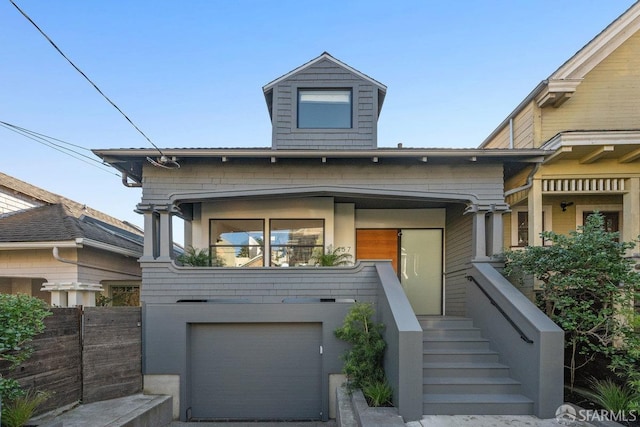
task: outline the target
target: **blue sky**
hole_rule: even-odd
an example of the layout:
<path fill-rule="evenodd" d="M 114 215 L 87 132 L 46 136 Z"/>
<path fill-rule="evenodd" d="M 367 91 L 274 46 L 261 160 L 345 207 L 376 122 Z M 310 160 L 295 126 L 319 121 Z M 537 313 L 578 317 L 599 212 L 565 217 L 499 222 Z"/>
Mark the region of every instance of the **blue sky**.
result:
<path fill-rule="evenodd" d="M 270 145 L 270 124 L 261 86 L 328 50 L 336 58 L 389 86 L 379 122 L 379 146 L 432 147 L 476 147 L 536 85 L 632 5 L 631 0 L 525 0 L 461 1 L 403 0 L 387 1 L 223 0 L 148 1 L 14 0 L 100 88 L 160 147 L 266 147 Z M 8 1 L 0 1 L 0 120 L 88 148 L 150 147 L 147 141 L 75 71 Z M 142 192 L 121 186 L 119 177 L 74 159 L 0 127 L 0 171 L 141 226 L 143 218 L 133 212 Z"/>

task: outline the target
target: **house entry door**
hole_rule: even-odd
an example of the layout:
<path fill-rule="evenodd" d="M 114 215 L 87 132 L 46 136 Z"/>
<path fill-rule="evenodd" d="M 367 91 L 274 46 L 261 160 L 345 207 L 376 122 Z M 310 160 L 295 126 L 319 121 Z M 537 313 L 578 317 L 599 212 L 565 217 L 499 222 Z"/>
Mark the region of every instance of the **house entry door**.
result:
<path fill-rule="evenodd" d="M 442 315 L 442 266 L 443 262 L 442 245 L 443 229 L 358 229 L 356 233 L 356 259 L 360 260 L 371 259 L 387 259 L 391 261 L 415 313 L 419 315 Z"/>
<path fill-rule="evenodd" d="M 443 266 L 442 251 L 442 229 L 402 229 L 400 237 L 400 243 L 401 251 L 399 276 L 400 280 L 415 313 L 419 315 L 442 315 L 442 270 Z"/>

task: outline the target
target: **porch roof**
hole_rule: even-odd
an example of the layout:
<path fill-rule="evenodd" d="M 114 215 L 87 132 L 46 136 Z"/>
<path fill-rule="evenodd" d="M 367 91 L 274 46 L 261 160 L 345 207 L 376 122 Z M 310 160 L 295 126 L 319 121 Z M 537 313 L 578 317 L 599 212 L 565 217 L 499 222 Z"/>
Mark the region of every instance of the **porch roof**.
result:
<path fill-rule="evenodd" d="M 619 163 L 630 163 L 640 160 L 640 130 L 636 129 L 629 130 L 597 130 L 561 132 L 542 145 L 541 149 L 549 150 L 554 153 L 546 158 L 545 165 L 561 160 L 575 160 L 582 164 L 590 164 L 602 160 L 615 160 Z"/>
<path fill-rule="evenodd" d="M 380 148 L 369 150 L 275 150 L 271 148 L 168 148 L 159 150 L 148 148 L 93 149 L 93 153 L 104 161 L 123 173 L 123 177 L 128 177 L 138 183 L 142 183 L 142 166 L 148 162 L 169 168 L 178 168 L 180 163 L 192 159 L 211 159 L 223 163 L 239 159 L 258 161 L 262 160 L 273 163 L 286 159 L 316 159 L 322 163 L 347 159 L 353 162 L 372 163 L 386 162 L 391 163 L 417 162 L 443 164 L 495 163 L 514 164 L 540 163 L 552 152 L 541 149 L 485 149 L 463 148 Z"/>

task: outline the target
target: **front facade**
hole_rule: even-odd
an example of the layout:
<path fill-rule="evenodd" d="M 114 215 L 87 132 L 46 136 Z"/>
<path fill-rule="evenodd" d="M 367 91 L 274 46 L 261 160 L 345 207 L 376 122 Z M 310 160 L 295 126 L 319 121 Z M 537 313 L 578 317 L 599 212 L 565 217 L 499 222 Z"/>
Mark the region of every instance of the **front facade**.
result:
<path fill-rule="evenodd" d="M 386 86 L 325 53 L 263 87 L 273 129 L 272 147 L 251 149 L 165 149 L 159 158 L 157 151 L 141 149 L 96 150 L 96 154 L 120 170 L 131 185 L 142 185 L 143 197 L 137 209 L 145 216 L 145 241 L 142 259 L 145 351 L 144 367 L 147 390 L 174 394 L 174 416 L 183 419 L 326 419 L 332 416 L 331 395 L 342 369 L 339 355 L 347 348 L 332 335 L 355 300 L 374 303 L 380 320 L 386 323 L 387 356 L 385 366 L 399 411 L 408 420 L 417 419 L 433 406 L 423 402 L 423 331 L 415 316 L 469 316 L 476 291 L 469 278 L 474 273 L 485 290 L 504 300 L 503 305 L 534 334 L 551 334 L 552 338 L 521 346 L 529 365 L 513 372 L 522 371 L 523 395 L 517 394 L 518 406 L 514 413 L 552 414 L 561 401 L 561 357 L 547 364 L 537 357 L 553 359 L 562 348 L 560 331 L 539 313 L 525 321 L 532 306 L 499 287 L 505 284 L 491 276 L 493 256 L 502 252 L 502 218 L 509 208 L 504 199 L 503 182 L 544 159 L 543 149 L 514 150 L 377 148 L 377 121 L 386 93 Z M 211 267 L 188 267 L 177 265 L 172 249 L 172 215 L 185 219 L 185 245 L 211 250 Z M 503 346 L 518 355 L 517 332 L 502 330 L 498 312 L 483 309 L 476 315 L 484 333 L 504 336 Z M 313 253 L 337 247 L 352 253 L 355 265 L 348 267 L 314 267 Z M 544 382 L 556 374 L 560 381 Z M 536 378 L 525 378 L 527 368 Z M 440 399 L 441 393 L 424 399 Z"/>
<path fill-rule="evenodd" d="M 505 216 L 504 246 L 508 248 L 543 244 L 539 234 L 544 230 L 552 230 L 563 234 L 582 226 L 586 216 L 595 211 L 603 212 L 609 231 L 620 231 L 622 240 L 633 241 L 640 235 L 640 124 L 640 55 L 640 4 L 636 3 L 539 85 L 480 146 L 486 149 L 499 149 L 540 148 L 550 153 L 543 163 L 522 171 L 520 175 L 505 182 L 506 200 L 511 205 L 511 213 Z"/>

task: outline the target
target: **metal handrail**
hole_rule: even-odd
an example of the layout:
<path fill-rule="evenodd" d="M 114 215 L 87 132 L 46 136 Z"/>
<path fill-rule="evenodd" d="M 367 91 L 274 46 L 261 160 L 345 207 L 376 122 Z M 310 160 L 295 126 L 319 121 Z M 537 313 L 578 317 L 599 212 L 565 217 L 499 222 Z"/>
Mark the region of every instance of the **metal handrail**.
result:
<path fill-rule="evenodd" d="M 527 343 L 532 344 L 534 343 L 516 324 L 508 315 L 476 280 L 472 275 L 466 275 L 467 280 L 472 281 L 482 292 L 489 300 L 491 304 L 495 307 L 516 331 L 519 335 L 521 339 Z"/>

